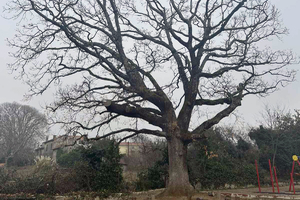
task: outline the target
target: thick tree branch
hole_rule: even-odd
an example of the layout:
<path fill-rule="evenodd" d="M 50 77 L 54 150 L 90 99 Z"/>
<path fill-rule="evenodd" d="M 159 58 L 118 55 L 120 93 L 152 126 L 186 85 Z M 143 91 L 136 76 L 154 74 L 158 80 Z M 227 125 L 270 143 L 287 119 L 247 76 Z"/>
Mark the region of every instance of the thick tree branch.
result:
<path fill-rule="evenodd" d="M 221 111 L 213 117 L 210 119 L 202 123 L 202 124 L 192 131 L 192 135 L 191 137 L 192 139 L 196 139 L 198 136 L 196 135 L 201 135 L 202 133 L 210 128 L 214 125 L 218 123 L 224 118 L 231 114 L 238 106 L 241 106 L 242 95 L 242 91 L 240 91 L 239 95 L 232 98 L 232 101 L 230 105 Z"/>
<path fill-rule="evenodd" d="M 154 114 L 147 109 L 145 109 L 141 107 L 134 107 L 130 106 L 127 104 L 116 104 L 112 101 L 105 101 L 103 104 L 109 112 L 116 113 L 116 114 L 121 115 L 128 117 L 136 118 L 140 118 L 150 123 L 151 124 L 159 127 L 164 128 L 164 122 L 165 120 L 161 117 L 155 114 Z"/>
<path fill-rule="evenodd" d="M 195 100 L 195 105 L 199 106 L 204 105 L 213 105 L 211 106 L 215 105 L 226 104 L 230 104 L 232 103 L 232 99 L 228 98 L 220 98 L 222 99 L 217 99 L 213 100 L 209 99 L 199 99 Z"/>

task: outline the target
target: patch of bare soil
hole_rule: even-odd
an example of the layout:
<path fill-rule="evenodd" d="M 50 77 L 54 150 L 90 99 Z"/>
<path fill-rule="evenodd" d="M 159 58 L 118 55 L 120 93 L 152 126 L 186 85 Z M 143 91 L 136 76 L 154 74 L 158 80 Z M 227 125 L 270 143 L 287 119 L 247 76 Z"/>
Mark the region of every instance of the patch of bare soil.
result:
<path fill-rule="evenodd" d="M 220 190 L 202 191 L 195 194 L 189 200 L 232 200 L 251 199 L 255 200 L 264 199 L 276 199 L 280 200 L 285 199 L 300 199 L 300 185 L 296 185 L 295 188 L 295 195 L 293 191 L 289 192 L 289 186 L 283 186 L 279 188 L 279 194 L 276 186 L 274 189 L 274 194 L 272 187 L 265 187 L 261 188 L 261 193 L 259 193 L 259 189 L 257 188 L 230 189 L 224 190 Z M 143 192 L 139 192 L 133 193 L 129 195 L 121 195 L 117 197 L 109 198 L 109 200 L 122 200 L 120 199 L 129 200 L 158 200 L 154 198 L 164 190 L 162 189 L 158 190 L 155 190 Z M 165 198 L 162 200 L 188 200 L 188 197 L 181 197 L 179 198 Z"/>
<path fill-rule="evenodd" d="M 157 195 L 161 193 L 164 189 L 157 189 L 159 190 L 154 190 L 142 192 L 136 192 L 131 194 L 125 195 L 116 196 L 108 199 L 107 200 L 149 200 L 191 200 L 186 197 L 182 197 L 172 198 L 173 197 L 156 198 Z M 210 192 L 204 191 L 206 192 L 197 193 L 190 199 L 193 200 L 217 200 L 217 194 L 212 193 L 214 192 Z"/>

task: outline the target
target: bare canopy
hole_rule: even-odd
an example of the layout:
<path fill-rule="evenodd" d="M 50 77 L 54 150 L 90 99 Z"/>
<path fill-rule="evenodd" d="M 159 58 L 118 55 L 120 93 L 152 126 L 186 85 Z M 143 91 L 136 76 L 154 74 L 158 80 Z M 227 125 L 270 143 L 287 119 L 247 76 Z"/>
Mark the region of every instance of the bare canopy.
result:
<path fill-rule="evenodd" d="M 26 105 L 22 105 L 17 103 L 4 103 L 0 105 L 0 157 L 4 158 L 6 165 L 9 158 L 14 158 L 19 155 L 26 155 L 26 153 L 34 153 L 35 144 L 43 137 L 47 129 L 47 121 L 45 116 L 40 113 L 34 108 Z"/>
<path fill-rule="evenodd" d="M 18 71 L 31 87 L 33 94 L 41 94 L 53 84 L 58 84 L 60 89 L 55 103 L 51 105 L 53 111 L 61 110 L 71 115 L 63 115 L 59 122 L 69 126 L 74 130 L 98 130 L 103 137 L 124 132 L 131 133 L 128 137 L 141 133 L 164 137 L 168 140 L 169 164 L 169 183 L 165 195 L 186 195 L 192 190 L 189 182 L 186 161 L 187 145 L 191 142 L 205 137 L 205 131 L 225 118 L 239 106 L 244 97 L 251 94 L 263 96 L 294 80 L 295 71 L 289 71 L 284 67 L 293 62 L 293 56 L 291 52 L 265 48 L 270 39 L 276 39 L 288 31 L 280 25 L 279 11 L 266 0 L 132 0 L 12 0 L 6 9 L 15 13 L 14 17 L 22 19 L 22 25 L 14 39 L 9 41 L 10 45 L 18 49 L 13 55 L 17 61 L 11 65 L 11 69 Z M 209 118 L 191 123 L 191 119 L 200 111 L 212 105 L 217 112 Z M 130 123 L 115 126 L 119 119 L 124 117 L 137 119 L 147 122 L 151 125 L 139 129 Z M 112 129 L 103 129 L 110 126 Z"/>

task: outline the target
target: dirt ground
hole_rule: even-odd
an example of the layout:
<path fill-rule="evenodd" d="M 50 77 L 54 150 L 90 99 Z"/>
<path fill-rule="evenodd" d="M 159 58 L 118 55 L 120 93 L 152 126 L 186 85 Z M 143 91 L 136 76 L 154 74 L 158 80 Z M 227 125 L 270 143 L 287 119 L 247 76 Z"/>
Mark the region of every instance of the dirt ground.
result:
<path fill-rule="evenodd" d="M 295 185 L 295 195 L 293 192 L 289 192 L 289 186 L 285 186 L 279 187 L 279 194 L 276 187 L 274 189 L 274 194 L 272 187 L 262 187 L 260 194 L 258 188 L 235 189 L 217 190 L 203 191 L 196 193 L 190 200 L 233 200 L 250 199 L 257 200 L 276 199 L 280 200 L 287 199 L 300 199 L 300 185 Z M 127 197 L 123 196 L 123 199 L 132 200 L 155 200 L 155 196 L 163 190 L 153 190 L 155 191 L 140 192 L 132 194 Z M 188 199 L 183 197 L 181 198 L 169 198 L 176 200 L 184 200 Z M 113 198 L 110 200 L 122 199 L 122 198 Z"/>
<path fill-rule="evenodd" d="M 130 194 L 117 194 L 111 197 L 106 200 L 268 200 L 272 199 L 279 200 L 285 200 L 296 199 L 300 200 L 300 185 L 296 185 L 295 188 L 295 195 L 293 191 L 289 192 L 289 186 L 283 186 L 279 188 L 280 192 L 279 194 L 276 187 L 274 189 L 274 194 L 271 187 L 265 187 L 261 188 L 261 192 L 260 194 L 258 188 L 234 189 L 218 190 L 202 191 L 195 194 L 189 199 L 185 197 L 177 198 L 172 198 L 156 199 L 155 197 L 163 191 L 163 189 L 142 192 L 138 192 Z M 77 199 L 88 200 L 86 199 L 100 200 L 99 197 L 88 198 L 81 196 L 83 197 L 78 198 L 78 196 L 75 198 L 71 196 L 55 196 L 48 199 L 49 200 L 73 200 Z M 21 200 L 26 198 L 6 198 L 2 198 L 0 195 L 0 199 L 16 199 Z M 37 199 L 35 198 L 28 198 L 31 199 Z"/>

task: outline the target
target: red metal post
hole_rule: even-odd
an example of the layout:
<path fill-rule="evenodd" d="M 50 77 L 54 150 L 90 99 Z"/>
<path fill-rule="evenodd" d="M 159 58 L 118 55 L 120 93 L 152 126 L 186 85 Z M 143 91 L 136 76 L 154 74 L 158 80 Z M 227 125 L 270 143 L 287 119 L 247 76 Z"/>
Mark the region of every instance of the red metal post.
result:
<path fill-rule="evenodd" d="M 277 175 L 276 168 L 274 165 L 273 169 L 274 167 L 274 174 L 276 182 L 278 193 L 280 193 L 278 182 Z"/>
<path fill-rule="evenodd" d="M 258 181 L 259 193 L 261 193 L 261 189 L 260 184 L 259 175 L 257 162 L 255 159 L 255 164 L 256 168 L 257 176 Z"/>
<path fill-rule="evenodd" d="M 295 195 L 295 190 L 293 178 L 293 174 L 291 173 L 290 172 L 291 179 L 291 183 L 293 187 L 293 191 Z"/>
<path fill-rule="evenodd" d="M 274 186 L 273 177 L 271 164 L 270 159 L 268 160 L 269 162 L 270 176 L 271 180 L 273 193 L 275 193 Z"/>
<path fill-rule="evenodd" d="M 295 161 L 293 161 L 292 170 L 291 174 L 295 173 L 294 172 Z M 292 180 L 292 178 L 290 181 L 289 192 L 291 192 Z"/>

